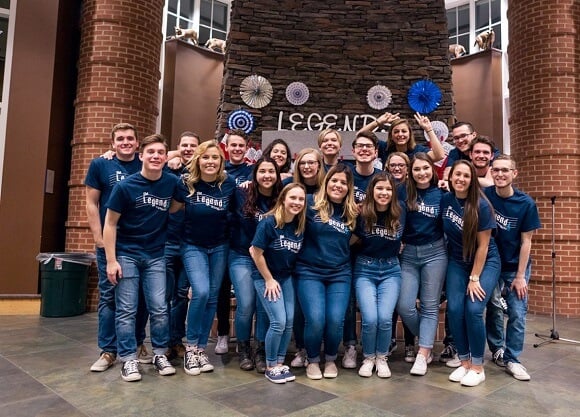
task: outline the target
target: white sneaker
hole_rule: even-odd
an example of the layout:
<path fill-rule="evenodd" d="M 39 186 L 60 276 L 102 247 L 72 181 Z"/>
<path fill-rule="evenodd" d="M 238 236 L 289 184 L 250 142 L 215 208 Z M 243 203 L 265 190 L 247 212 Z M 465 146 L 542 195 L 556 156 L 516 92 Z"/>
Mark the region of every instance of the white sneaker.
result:
<path fill-rule="evenodd" d="M 457 353 L 454 357 L 446 362 L 445 363 L 447 367 L 453 368 L 457 368 L 461 366 L 461 360 L 459 359 Z"/>
<path fill-rule="evenodd" d="M 529 381 L 531 378 L 527 371 L 525 367 L 519 363 L 515 362 L 508 362 L 506 366 L 506 371 L 510 374 L 516 379 L 522 381 Z"/>
<path fill-rule="evenodd" d="M 305 349 L 300 349 L 295 353 L 295 357 L 294 358 L 291 362 L 290 366 L 294 368 L 306 367 L 308 364 L 307 354 Z"/>
<path fill-rule="evenodd" d="M 485 373 L 483 369 L 479 374 L 474 369 L 470 369 L 467 373 L 461 380 L 461 385 L 465 386 L 474 387 L 485 381 Z"/>
<path fill-rule="evenodd" d="M 364 358 L 363 362 L 358 372 L 359 376 L 364 377 L 370 377 L 372 376 L 375 365 L 375 356 L 372 356 Z"/>
<path fill-rule="evenodd" d="M 323 376 L 320 367 L 319 363 L 309 363 L 306 368 L 306 374 L 308 378 L 314 380 L 318 380 L 322 379 Z"/>
<path fill-rule="evenodd" d="M 346 369 L 353 369 L 357 367 L 356 360 L 357 354 L 356 347 L 352 345 L 350 345 L 345 348 L 344 354 L 342 360 L 342 367 Z"/>
<path fill-rule="evenodd" d="M 460 366 L 451 373 L 448 378 L 451 382 L 461 382 L 463 378 L 467 374 L 469 370 L 466 368 L 462 366 Z"/>
<path fill-rule="evenodd" d="M 391 377 L 391 373 L 390 369 L 388 365 L 388 358 L 385 356 L 377 356 L 375 363 L 375 364 L 377 371 L 377 376 L 381 378 L 387 378 Z"/>
<path fill-rule="evenodd" d="M 215 354 L 221 355 L 226 354 L 228 353 L 229 349 L 229 339 L 228 335 L 220 336 L 218 335 L 216 344 L 215 349 Z"/>
<path fill-rule="evenodd" d="M 336 365 L 334 361 L 326 361 L 324 366 L 324 370 L 323 374 L 324 378 L 336 378 L 338 375 L 338 370 Z"/>
<path fill-rule="evenodd" d="M 413 366 L 410 371 L 410 375 L 422 376 L 426 374 L 427 372 L 427 358 L 421 353 L 417 353 L 415 361 Z"/>

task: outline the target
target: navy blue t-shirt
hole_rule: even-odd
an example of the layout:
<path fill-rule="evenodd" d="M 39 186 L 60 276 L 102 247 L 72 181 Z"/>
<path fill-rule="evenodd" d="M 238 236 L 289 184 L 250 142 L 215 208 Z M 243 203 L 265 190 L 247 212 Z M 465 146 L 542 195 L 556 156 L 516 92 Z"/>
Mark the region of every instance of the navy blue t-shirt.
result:
<path fill-rule="evenodd" d="M 256 231 L 258 223 L 275 202 L 273 198 L 259 194 L 256 206 L 257 210 L 255 216 L 251 217 L 246 215 L 243 211 L 243 207 L 247 199 L 248 191 L 240 188 L 237 188 L 234 194 L 234 198 L 231 219 L 231 224 L 230 249 L 234 250 L 244 255 L 249 256 L 249 248 Z"/>
<path fill-rule="evenodd" d="M 354 199 L 357 204 L 362 202 L 366 196 L 366 191 L 369 183 L 374 175 L 382 171 L 374 167 L 374 172 L 369 175 L 362 175 L 357 172 L 355 167 L 353 167 L 352 172 L 353 172 L 354 186 Z"/>
<path fill-rule="evenodd" d="M 136 153 L 134 159 L 126 162 L 120 160 L 115 156 L 110 160 L 100 157 L 93 159 L 89 166 L 85 180 L 85 185 L 98 190 L 101 192 L 99 202 L 99 211 L 102 228 L 104 225 L 104 221 L 106 213 L 106 204 L 115 185 L 130 175 L 139 172 L 143 164 Z"/>
<path fill-rule="evenodd" d="M 389 258 L 398 256 L 401 245 L 401 240 L 405 223 L 405 216 L 406 210 L 402 206 L 401 215 L 399 220 L 400 224 L 397 230 L 393 233 L 388 232 L 385 226 L 386 211 L 377 213 L 377 220 L 370 233 L 366 229 L 365 223 L 361 215 L 357 218 L 357 225 L 354 234 L 359 237 L 361 245 L 358 250 L 358 255 L 361 255 L 373 258 Z"/>
<path fill-rule="evenodd" d="M 302 183 L 306 190 L 306 194 L 312 194 L 316 193 L 319 189 L 320 188 L 316 185 L 309 185 Z M 282 181 L 283 186 L 285 186 L 289 184 L 294 182 L 294 178 L 290 177 L 283 180 Z"/>
<path fill-rule="evenodd" d="M 484 189 L 486 195 L 494 207 L 497 225 L 497 232 L 495 238 L 500 254 L 502 262 L 502 271 L 509 272 L 516 272 L 518 268 L 519 258 L 521 243 L 521 233 L 528 232 L 539 229 L 541 225 L 536 204 L 532 198 L 518 189 L 514 188 L 514 194 L 508 198 L 504 198 L 498 195 L 495 190 L 495 185 Z"/>
<path fill-rule="evenodd" d="M 234 165 L 230 161 L 226 161 L 225 166 L 225 170 L 235 181 L 236 185 L 239 185 L 249 180 L 251 180 L 252 176 L 253 169 L 253 165 L 250 165 L 244 162 L 240 164 Z"/>
<path fill-rule="evenodd" d="M 405 227 L 403 237 L 403 241 L 407 244 L 418 246 L 435 242 L 443 238 L 443 228 L 440 208 L 441 200 L 444 192 L 436 186 L 431 186 L 426 189 L 417 189 L 417 211 L 409 211 L 407 208 Z M 406 188 L 403 184 L 397 188 L 399 200 L 407 206 L 407 193 Z"/>
<path fill-rule="evenodd" d="M 139 172 L 128 177 L 114 188 L 106 205 L 108 209 L 121 214 L 117 227 L 116 246 L 116 256 L 134 256 L 154 259 L 163 256 L 166 239 L 166 229 L 171 201 L 177 192 L 178 184 L 175 176 L 164 173 L 160 179 L 153 181 L 145 178 Z"/>
<path fill-rule="evenodd" d="M 296 235 L 296 222 L 286 223 L 282 229 L 277 228 L 274 216 L 270 215 L 261 220 L 257 226 L 256 232 L 251 244 L 253 246 L 263 250 L 265 259 L 272 276 L 277 280 L 288 278 L 293 274 L 297 257 L 302 245 L 303 239 L 303 235 Z M 255 274 L 253 278 L 261 278 L 260 274 Z"/>
<path fill-rule="evenodd" d="M 302 249 L 299 254 L 296 266 L 296 274 L 299 279 L 313 279 L 329 281 L 350 281 L 351 277 L 350 249 L 349 242 L 352 234 L 341 215 L 344 209 L 343 205 L 332 203 L 333 213 L 327 224 L 322 221 L 317 211 L 313 209 L 314 200 L 312 195 L 307 195 L 306 226 Z"/>
<path fill-rule="evenodd" d="M 188 197 L 189 191 L 183 181 L 179 181 L 179 193 L 175 200 L 185 203 L 185 211 L 183 241 L 192 245 L 210 248 L 226 243 L 229 238 L 228 219 L 232 197 L 236 187 L 234 179 L 229 174 L 221 186 L 216 183 L 207 183 L 200 180 L 195 186 L 195 193 Z"/>
<path fill-rule="evenodd" d="M 452 193 L 446 193 L 441 200 L 441 209 L 443 221 L 443 229 L 447 237 L 449 257 L 462 264 L 471 265 L 473 262 L 473 257 L 465 262 L 463 259 L 463 243 L 462 239 L 463 227 L 463 219 L 465 199 L 459 199 Z M 492 212 L 492 207 L 484 198 L 480 198 L 479 202 L 478 219 L 478 232 L 492 229 L 492 236 L 496 226 L 496 222 Z M 497 256 L 497 248 L 493 236 L 490 239 L 487 258 L 491 256 Z"/>

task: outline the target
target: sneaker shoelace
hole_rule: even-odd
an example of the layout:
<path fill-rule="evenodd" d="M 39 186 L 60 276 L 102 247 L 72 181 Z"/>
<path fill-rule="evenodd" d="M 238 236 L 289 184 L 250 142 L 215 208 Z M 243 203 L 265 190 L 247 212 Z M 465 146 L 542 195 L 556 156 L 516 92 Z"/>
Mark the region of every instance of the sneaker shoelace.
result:
<path fill-rule="evenodd" d="M 138 371 L 138 362 L 133 360 L 128 360 L 130 361 L 125 362 L 124 367 L 125 372 L 128 376 L 128 374 L 137 373 Z"/>
<path fill-rule="evenodd" d="M 191 368 L 195 367 L 198 363 L 198 359 L 195 353 L 193 352 L 188 351 L 186 355 L 186 364 L 187 368 Z"/>
<path fill-rule="evenodd" d="M 171 365 L 165 355 L 160 355 L 156 356 L 156 363 L 158 367 L 158 368 L 163 369 L 167 367 L 170 367 Z"/>
<path fill-rule="evenodd" d="M 199 364 L 202 366 L 209 363 L 209 359 L 205 351 L 198 351 L 198 356 Z"/>
<path fill-rule="evenodd" d="M 276 376 L 280 375 L 284 373 L 284 371 L 283 367 L 282 367 L 277 366 L 272 369 L 268 371 L 272 376 Z"/>

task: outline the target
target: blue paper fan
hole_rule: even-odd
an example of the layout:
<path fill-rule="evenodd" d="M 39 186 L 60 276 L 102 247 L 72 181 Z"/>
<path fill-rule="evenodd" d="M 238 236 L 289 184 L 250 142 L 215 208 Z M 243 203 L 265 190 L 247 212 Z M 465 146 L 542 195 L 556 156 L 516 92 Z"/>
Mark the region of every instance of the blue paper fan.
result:
<path fill-rule="evenodd" d="M 254 118 L 252 114 L 245 110 L 240 109 L 231 112 L 228 117 L 227 121 L 229 130 L 239 129 L 243 130 L 246 134 L 250 134 L 255 128 L 255 122 Z"/>
<path fill-rule="evenodd" d="M 408 101 L 409 105 L 413 110 L 422 114 L 428 114 L 435 110 L 441 104 L 442 95 L 441 91 L 437 85 L 433 82 L 428 80 L 421 80 L 412 84 L 408 92 Z"/>

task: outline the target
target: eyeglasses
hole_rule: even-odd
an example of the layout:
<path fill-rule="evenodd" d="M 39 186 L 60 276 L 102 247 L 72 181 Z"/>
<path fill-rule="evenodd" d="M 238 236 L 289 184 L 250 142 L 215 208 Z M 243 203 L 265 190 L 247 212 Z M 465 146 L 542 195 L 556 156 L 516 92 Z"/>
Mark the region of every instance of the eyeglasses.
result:
<path fill-rule="evenodd" d="M 298 165 L 301 166 L 314 166 L 318 165 L 318 161 L 300 161 Z"/>
<path fill-rule="evenodd" d="M 359 149 L 372 149 L 375 147 L 374 144 L 362 143 L 356 143 L 354 146 L 354 148 Z"/>
<path fill-rule="evenodd" d="M 472 134 L 474 132 L 469 132 L 471 133 L 463 133 L 459 135 L 455 136 L 452 136 L 452 138 L 454 141 L 458 141 L 466 138 L 467 136 Z"/>
<path fill-rule="evenodd" d="M 403 163 L 392 163 L 387 166 L 392 169 L 397 168 L 401 169 L 406 167 L 407 165 Z"/>
<path fill-rule="evenodd" d="M 515 170 L 511 168 L 491 168 L 491 172 L 494 173 L 500 173 L 507 174 L 509 172 Z"/>

